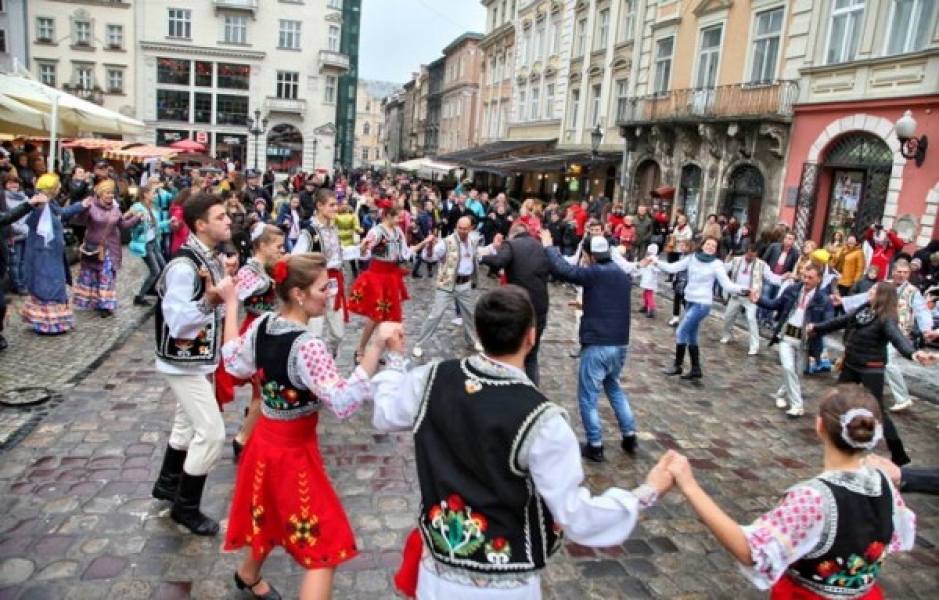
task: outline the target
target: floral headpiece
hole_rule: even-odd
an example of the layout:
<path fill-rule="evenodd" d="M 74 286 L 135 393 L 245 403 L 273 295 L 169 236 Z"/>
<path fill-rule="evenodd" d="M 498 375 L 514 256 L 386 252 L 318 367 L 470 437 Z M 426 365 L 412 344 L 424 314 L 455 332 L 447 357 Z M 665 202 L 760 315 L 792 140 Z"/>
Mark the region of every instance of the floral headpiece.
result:
<path fill-rule="evenodd" d="M 272 271 L 272 278 L 276 284 L 281 285 L 287 278 L 289 273 L 288 270 L 287 259 L 280 259 L 275 265 Z"/>

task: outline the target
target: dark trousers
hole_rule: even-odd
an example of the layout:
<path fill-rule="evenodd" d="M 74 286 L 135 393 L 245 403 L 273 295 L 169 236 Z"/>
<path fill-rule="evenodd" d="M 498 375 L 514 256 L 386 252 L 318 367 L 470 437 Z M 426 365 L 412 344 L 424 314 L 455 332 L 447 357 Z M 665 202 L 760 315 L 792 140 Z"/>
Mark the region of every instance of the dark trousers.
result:
<path fill-rule="evenodd" d="M 536 320 L 536 339 L 535 344 L 526 356 L 524 365 L 526 374 L 531 381 L 538 387 L 540 384 L 540 378 L 538 358 L 538 353 L 542 336 L 546 326 L 547 315 L 537 315 Z"/>
<path fill-rule="evenodd" d="M 141 287 L 138 296 L 144 296 L 152 291 L 160 276 L 166 264 L 161 251 L 157 246 L 156 241 L 151 241 L 146 244 L 146 254 L 143 259 L 148 269 L 148 275 Z"/>
<path fill-rule="evenodd" d="M 910 462 L 908 458 L 898 431 L 885 406 L 883 398 L 885 375 L 883 371 L 876 371 L 862 372 L 845 365 L 839 376 L 838 384 L 849 383 L 860 384 L 874 396 L 880 408 L 885 441 L 891 454 L 891 459 L 894 463 L 903 464 Z"/>
<path fill-rule="evenodd" d="M 684 295 L 676 292 L 673 296 L 673 316 L 676 317 L 680 316 L 681 310 L 685 303 L 684 300 Z"/>

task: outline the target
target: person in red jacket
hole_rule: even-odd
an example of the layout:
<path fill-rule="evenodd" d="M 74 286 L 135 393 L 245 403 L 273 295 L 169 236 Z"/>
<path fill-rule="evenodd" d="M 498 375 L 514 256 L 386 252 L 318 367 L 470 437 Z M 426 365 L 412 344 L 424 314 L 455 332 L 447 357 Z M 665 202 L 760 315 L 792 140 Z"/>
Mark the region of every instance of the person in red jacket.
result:
<path fill-rule="evenodd" d="M 904 244 L 894 230 L 885 231 L 880 223 L 873 223 L 864 234 L 864 239 L 872 248 L 868 266 L 877 266 L 879 270 L 878 280 L 883 281 L 890 270 L 890 265 L 894 255 L 902 250 Z"/>

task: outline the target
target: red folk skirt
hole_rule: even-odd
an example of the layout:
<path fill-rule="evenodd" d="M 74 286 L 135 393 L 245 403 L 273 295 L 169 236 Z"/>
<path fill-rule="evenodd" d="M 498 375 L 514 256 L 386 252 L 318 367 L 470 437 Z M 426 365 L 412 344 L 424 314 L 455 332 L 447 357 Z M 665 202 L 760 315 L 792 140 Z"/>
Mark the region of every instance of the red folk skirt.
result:
<path fill-rule="evenodd" d="M 773 586 L 771 590 L 770 600 L 825 600 L 825 598 L 806 588 L 801 586 L 789 576 L 783 575 Z M 875 583 L 872 589 L 867 593 L 854 600 L 883 600 L 884 596 L 879 585 Z"/>
<path fill-rule="evenodd" d="M 354 558 L 358 553 L 350 523 L 324 468 L 318 444 L 317 430 L 318 414 L 287 421 L 272 420 L 262 414 L 240 458 L 224 546 L 229 551 L 250 546 L 253 560 L 264 560 L 276 546 L 281 546 L 301 566 L 307 569 L 332 568 Z"/>
<path fill-rule="evenodd" d="M 407 271 L 400 268 L 394 263 L 384 262 L 373 259 L 370 263 L 369 269 L 360 274 L 355 281 L 348 299 L 348 307 L 351 312 L 364 316 L 376 322 L 403 322 L 402 303 L 410 298 L 404 280 L 404 276 Z"/>
<path fill-rule="evenodd" d="M 233 401 L 235 396 L 235 388 L 242 386 L 250 382 L 252 386 L 252 390 L 253 398 L 260 398 L 261 394 L 259 381 L 256 375 L 247 380 L 237 378 L 228 373 L 224 366 L 224 361 L 220 361 L 214 375 L 216 400 L 220 410 L 223 410 L 224 405 Z M 239 330 L 239 335 L 243 335 L 247 331 L 250 326 L 260 315 L 252 313 L 248 313 Z"/>

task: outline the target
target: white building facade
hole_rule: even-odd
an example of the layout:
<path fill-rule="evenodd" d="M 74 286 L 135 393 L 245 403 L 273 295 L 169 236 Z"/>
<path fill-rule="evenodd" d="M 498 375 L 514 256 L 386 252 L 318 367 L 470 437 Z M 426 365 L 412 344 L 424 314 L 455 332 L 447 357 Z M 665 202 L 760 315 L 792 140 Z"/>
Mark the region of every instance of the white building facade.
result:
<path fill-rule="evenodd" d="M 31 0 L 26 5 L 26 39 L 29 45 L 29 69 L 35 78 L 45 84 L 62 89 L 77 96 L 128 116 L 135 115 L 135 91 L 132 81 L 137 34 L 135 26 L 135 7 L 130 1 L 94 2 L 68 2 L 60 0 Z"/>
<path fill-rule="evenodd" d="M 14 71 L 15 65 L 28 69 L 27 58 L 28 40 L 26 34 L 26 0 L 0 0 L 0 71 L 9 73 Z"/>
<path fill-rule="evenodd" d="M 163 0 L 139 1 L 136 16 L 139 31 L 136 64 L 137 117 L 148 124 L 150 143 L 165 145 L 188 137 L 206 145 L 208 155 L 233 160 L 244 168 L 272 169 L 279 173 L 332 168 L 335 155 L 335 123 L 339 76 L 349 69 L 349 58 L 339 52 L 342 0 L 284 0 L 266 3 L 263 11 L 258 0 L 216 0 L 212 2 L 186 3 Z"/>

